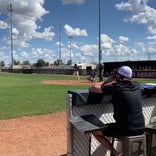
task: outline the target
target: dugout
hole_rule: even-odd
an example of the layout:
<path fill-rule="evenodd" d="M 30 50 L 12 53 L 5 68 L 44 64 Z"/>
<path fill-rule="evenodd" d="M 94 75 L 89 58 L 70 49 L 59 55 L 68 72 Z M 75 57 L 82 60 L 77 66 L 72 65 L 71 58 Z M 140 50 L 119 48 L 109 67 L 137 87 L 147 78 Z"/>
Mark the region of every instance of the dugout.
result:
<path fill-rule="evenodd" d="M 79 124 L 79 123 L 73 124 L 73 122 L 80 122 L 79 117 L 84 115 L 93 114 L 101 121 L 105 123 L 113 122 L 114 120 L 112 115 L 113 109 L 111 102 L 111 96 L 107 95 L 103 97 L 101 94 L 97 94 L 91 95 L 92 99 L 88 101 L 88 94 L 89 96 L 88 90 L 70 90 L 72 91 L 68 91 L 66 105 L 67 103 L 67 156 L 109 156 L 109 152 L 105 152 L 104 150 L 94 137 L 89 134 L 91 133 L 86 133 L 83 129 L 83 124 Z M 144 84 L 140 86 L 142 90 L 143 106 L 143 111 L 145 118 L 145 123 L 148 124 L 153 116 L 156 116 L 156 84 Z M 116 148 L 121 148 L 120 144 L 116 143 Z M 156 142 L 153 142 L 153 147 L 155 147 L 156 146 Z M 89 124 L 86 131 L 89 130 L 90 126 Z M 74 126 L 77 124 L 78 126 L 79 127 Z M 134 149 L 132 150 L 135 150 L 135 146 Z"/>
<path fill-rule="evenodd" d="M 156 60 L 152 60 L 148 61 L 127 61 L 111 62 L 104 62 L 105 68 L 104 74 L 107 75 L 108 75 L 114 70 L 112 69 L 116 69 L 124 65 L 126 65 L 132 68 L 133 71 L 146 71 L 144 72 L 152 71 L 156 72 Z"/>

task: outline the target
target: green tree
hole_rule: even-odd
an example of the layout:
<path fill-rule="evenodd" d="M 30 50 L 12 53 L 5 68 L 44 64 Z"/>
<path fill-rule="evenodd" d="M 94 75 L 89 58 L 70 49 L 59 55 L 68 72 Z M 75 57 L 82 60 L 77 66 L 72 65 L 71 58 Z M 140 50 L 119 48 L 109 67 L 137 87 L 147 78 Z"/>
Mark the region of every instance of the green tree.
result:
<path fill-rule="evenodd" d="M 14 65 L 19 65 L 20 63 L 20 61 L 16 60 L 14 60 Z"/>
<path fill-rule="evenodd" d="M 45 62 L 44 59 L 38 59 L 36 64 L 34 65 L 38 67 L 49 66 L 49 62 Z"/>
<path fill-rule="evenodd" d="M 23 65 L 30 65 L 30 62 L 28 60 L 24 60 L 26 61 L 23 61 Z"/>
<path fill-rule="evenodd" d="M 73 63 L 71 59 L 67 61 L 67 65 L 72 65 L 72 63 Z"/>
<path fill-rule="evenodd" d="M 1 67 L 4 67 L 5 65 L 5 63 L 2 59 L 1 63 Z"/>
<path fill-rule="evenodd" d="M 63 61 L 60 59 L 56 59 L 58 60 L 54 61 L 54 65 L 63 65 Z"/>

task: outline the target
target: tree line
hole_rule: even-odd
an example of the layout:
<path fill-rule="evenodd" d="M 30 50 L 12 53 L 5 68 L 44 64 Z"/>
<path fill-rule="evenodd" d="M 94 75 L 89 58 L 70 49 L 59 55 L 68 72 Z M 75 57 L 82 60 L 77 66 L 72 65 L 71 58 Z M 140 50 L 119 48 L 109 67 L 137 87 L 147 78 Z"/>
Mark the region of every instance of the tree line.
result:
<path fill-rule="evenodd" d="M 64 65 L 72 65 L 72 60 L 68 60 L 66 64 L 64 63 L 63 62 L 61 59 L 57 59 L 56 62 L 55 60 L 53 64 L 51 64 L 43 59 L 39 58 L 36 63 L 31 64 L 30 61 L 26 60 L 21 63 L 20 61 L 14 59 L 13 65 L 27 65 L 37 67 L 47 67 L 51 65 L 57 65 L 55 66 Z M 5 67 L 5 65 L 6 65 L 4 61 L 1 61 L 0 63 L 1 67 Z"/>

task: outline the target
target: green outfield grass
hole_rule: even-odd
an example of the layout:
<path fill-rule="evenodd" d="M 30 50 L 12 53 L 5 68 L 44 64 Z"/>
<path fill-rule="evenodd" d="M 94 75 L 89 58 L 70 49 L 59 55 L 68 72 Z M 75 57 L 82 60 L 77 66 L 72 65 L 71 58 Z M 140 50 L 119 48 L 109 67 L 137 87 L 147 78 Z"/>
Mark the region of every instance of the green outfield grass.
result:
<path fill-rule="evenodd" d="M 4 119 L 15 118 L 25 116 L 44 114 L 47 114 L 59 111 L 65 111 L 66 109 L 66 99 L 67 91 L 69 90 L 86 89 L 89 87 L 85 86 L 80 86 L 78 83 L 78 86 L 74 86 L 54 85 L 46 85 L 41 83 L 41 81 L 46 80 L 70 80 L 71 76 L 58 75 L 42 74 L 11 74 L 1 73 L 0 76 L 0 119 Z M 142 83 L 153 82 L 154 84 L 155 80 L 145 79 L 144 79 L 137 79 Z"/>
<path fill-rule="evenodd" d="M 52 113 L 58 111 L 65 111 L 66 107 L 66 98 L 67 92 L 68 90 L 83 89 L 87 88 L 88 87 L 80 86 L 75 86 L 53 85 L 46 85 L 41 83 L 41 81 L 46 80 L 61 80 L 61 79 L 65 80 L 69 79 L 70 81 L 71 77 L 69 76 L 58 75 L 38 74 L 2 74 L 4 73 L 0 74 L 0 119 L 17 118 L 17 117 L 44 114 Z"/>

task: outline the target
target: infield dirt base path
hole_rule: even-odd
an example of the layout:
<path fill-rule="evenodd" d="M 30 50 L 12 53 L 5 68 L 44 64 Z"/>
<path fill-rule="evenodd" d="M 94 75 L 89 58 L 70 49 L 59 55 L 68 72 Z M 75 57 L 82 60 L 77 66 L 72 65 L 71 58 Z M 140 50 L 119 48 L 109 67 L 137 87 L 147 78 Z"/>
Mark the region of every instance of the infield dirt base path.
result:
<path fill-rule="evenodd" d="M 18 118 L 20 119 L 0 120 L 0 156 L 65 156 L 67 152 L 67 145 L 66 124 L 66 113 L 64 112 L 53 113 L 55 114 L 37 116 Z"/>
<path fill-rule="evenodd" d="M 42 81 L 42 83 L 47 84 L 51 84 L 66 85 L 78 85 L 87 86 L 91 86 L 93 83 L 91 81 L 85 80 L 79 80 L 81 81 L 75 80 L 45 80 L 47 81 Z"/>

